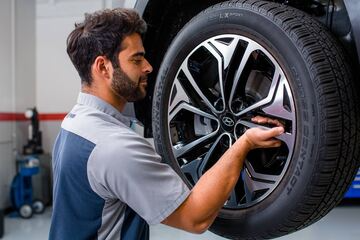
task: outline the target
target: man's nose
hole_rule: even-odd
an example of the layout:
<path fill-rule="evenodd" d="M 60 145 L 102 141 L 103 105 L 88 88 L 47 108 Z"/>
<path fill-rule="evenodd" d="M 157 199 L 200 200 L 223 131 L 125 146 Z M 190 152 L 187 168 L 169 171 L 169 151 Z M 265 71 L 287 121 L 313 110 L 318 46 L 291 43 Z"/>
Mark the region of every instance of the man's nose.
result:
<path fill-rule="evenodd" d="M 153 68 L 150 63 L 149 63 L 147 59 L 145 59 L 145 63 L 144 72 L 148 74 L 150 74 L 153 70 Z"/>

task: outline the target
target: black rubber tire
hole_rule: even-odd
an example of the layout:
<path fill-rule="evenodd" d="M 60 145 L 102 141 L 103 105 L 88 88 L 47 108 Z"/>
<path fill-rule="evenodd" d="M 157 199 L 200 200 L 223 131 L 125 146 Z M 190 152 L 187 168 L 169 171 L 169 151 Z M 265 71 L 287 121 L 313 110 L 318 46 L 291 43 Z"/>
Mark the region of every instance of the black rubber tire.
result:
<path fill-rule="evenodd" d="M 249 208 L 238 210 L 222 209 L 210 230 L 219 235 L 232 239 L 267 239 L 281 236 L 303 228 L 315 222 L 325 215 L 341 201 L 359 166 L 359 148 L 356 144 L 360 141 L 359 126 L 359 105 L 352 73 L 342 49 L 325 27 L 303 12 L 287 6 L 258 0 L 242 0 L 222 3 L 208 8 L 190 21 L 177 36 L 169 48 L 159 71 L 154 93 L 153 108 L 153 132 L 156 149 L 165 161 L 169 163 L 182 178 L 186 181 L 172 152 L 168 132 L 168 105 L 172 83 L 182 61 L 199 43 L 213 36 L 225 33 L 241 34 L 262 44 L 275 58 L 284 70 L 294 95 L 297 123 L 296 143 L 290 165 L 282 181 L 271 195 L 261 202 Z"/>

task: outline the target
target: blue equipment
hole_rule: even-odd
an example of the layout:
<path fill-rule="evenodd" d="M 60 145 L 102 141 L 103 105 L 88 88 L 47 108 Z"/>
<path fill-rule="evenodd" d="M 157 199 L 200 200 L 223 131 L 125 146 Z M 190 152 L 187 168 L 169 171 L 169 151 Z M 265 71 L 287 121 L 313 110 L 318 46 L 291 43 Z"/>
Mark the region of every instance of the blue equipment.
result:
<path fill-rule="evenodd" d="M 44 203 L 39 200 L 33 200 L 33 196 L 32 177 L 33 176 L 39 173 L 39 161 L 36 157 L 36 154 L 40 154 L 43 153 L 41 141 L 41 132 L 39 129 L 39 122 L 38 113 L 35 107 L 34 108 L 28 109 L 25 113 L 25 117 L 30 120 L 28 142 L 23 148 L 23 154 L 25 155 L 17 159 L 17 168 L 18 172 L 14 178 L 12 182 L 11 191 L 11 199 L 14 210 L 15 209 L 18 211 L 20 216 L 24 218 L 31 218 L 33 213 L 42 213 L 45 209 Z"/>
<path fill-rule="evenodd" d="M 345 198 L 360 198 L 360 169 L 359 169 L 355 178 L 352 183 L 352 184 L 349 189 L 345 195 Z"/>
<path fill-rule="evenodd" d="M 11 191 L 11 199 L 13 208 L 17 210 L 19 214 L 22 218 L 31 218 L 33 213 L 42 213 L 45 209 L 43 201 L 38 200 L 34 201 L 33 199 L 32 176 L 39 173 L 39 161 L 33 154 L 17 160 L 18 172 L 14 178 L 12 182 Z"/>

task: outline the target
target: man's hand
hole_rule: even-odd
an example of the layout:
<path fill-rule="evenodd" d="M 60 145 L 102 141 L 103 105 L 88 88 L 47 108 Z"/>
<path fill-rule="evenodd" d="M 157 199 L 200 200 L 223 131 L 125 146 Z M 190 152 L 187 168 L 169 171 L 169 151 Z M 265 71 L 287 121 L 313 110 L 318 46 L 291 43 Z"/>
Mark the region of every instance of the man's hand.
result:
<path fill-rule="evenodd" d="M 259 116 L 257 116 L 251 119 L 251 120 L 256 123 L 261 124 L 267 124 L 274 125 L 274 127 L 268 130 L 266 130 L 259 128 L 253 128 L 249 129 L 245 132 L 241 138 L 247 143 L 249 150 L 255 149 L 258 148 L 265 148 L 280 147 L 281 143 L 281 141 L 273 138 L 280 135 L 284 132 L 284 125 L 280 122 L 277 120 L 265 117 Z"/>
<path fill-rule="evenodd" d="M 273 125 L 275 128 L 275 126 L 280 127 L 284 127 L 284 126 L 279 120 L 266 117 L 258 116 L 256 116 L 251 119 L 251 121 L 252 121 L 259 124 L 264 124 Z"/>

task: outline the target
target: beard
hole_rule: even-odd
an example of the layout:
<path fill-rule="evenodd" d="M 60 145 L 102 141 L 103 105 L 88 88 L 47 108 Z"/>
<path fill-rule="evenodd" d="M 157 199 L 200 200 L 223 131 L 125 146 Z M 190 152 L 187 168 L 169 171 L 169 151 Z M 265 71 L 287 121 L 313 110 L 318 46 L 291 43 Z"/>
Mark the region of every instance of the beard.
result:
<path fill-rule="evenodd" d="M 132 102 L 140 100 L 146 97 L 146 90 L 144 86 L 141 86 L 141 80 L 145 80 L 147 78 L 145 77 L 140 77 L 137 82 L 133 80 L 121 69 L 122 68 L 118 66 L 114 68 L 113 79 L 111 85 L 111 87 L 114 93 L 119 97 L 125 98 L 127 102 Z"/>

